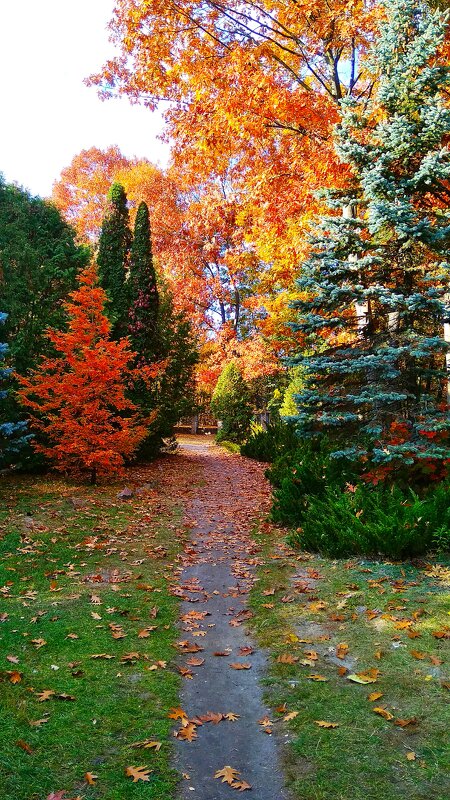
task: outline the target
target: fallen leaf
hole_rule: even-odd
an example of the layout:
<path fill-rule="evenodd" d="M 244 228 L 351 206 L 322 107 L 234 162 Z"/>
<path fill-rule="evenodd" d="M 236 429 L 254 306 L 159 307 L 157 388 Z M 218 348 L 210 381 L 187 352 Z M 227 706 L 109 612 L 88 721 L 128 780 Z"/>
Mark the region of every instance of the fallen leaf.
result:
<path fill-rule="evenodd" d="M 188 716 L 186 713 L 182 708 L 178 707 L 174 708 L 171 708 L 167 718 L 176 720 L 178 719 L 182 720 L 184 719 L 188 720 Z"/>
<path fill-rule="evenodd" d="M 411 654 L 414 658 L 418 660 L 422 660 L 426 658 L 426 654 L 418 651 L 416 650 L 410 650 Z"/>
<path fill-rule="evenodd" d="M 38 696 L 37 697 L 39 702 L 43 702 L 48 700 L 56 694 L 53 690 L 44 690 L 36 695 Z"/>
<path fill-rule="evenodd" d="M 336 654 L 337 658 L 342 659 L 344 659 L 347 654 L 349 650 L 349 647 L 347 643 L 341 643 L 337 645 L 336 650 Z"/>
<path fill-rule="evenodd" d="M 346 676 L 348 680 L 357 683 L 362 684 L 366 684 L 375 683 L 377 680 L 377 676 L 374 674 L 379 672 L 377 670 L 373 670 L 368 672 L 355 674 L 351 674 Z"/>
<path fill-rule="evenodd" d="M 224 718 L 228 720 L 229 721 L 233 722 L 238 721 L 236 720 L 240 718 L 240 715 L 232 712 L 229 712 L 224 715 Z"/>
<path fill-rule="evenodd" d="M 283 718 L 285 722 L 286 722 L 290 721 L 294 719 L 298 716 L 300 712 L 296 711 L 291 711 L 293 712 L 290 712 Z"/>
<path fill-rule="evenodd" d="M 219 779 L 217 778 L 222 778 L 222 783 L 227 783 L 230 785 L 236 780 L 240 773 L 236 770 L 230 766 L 224 766 L 221 770 L 217 770 L 213 778 Z"/>
<path fill-rule="evenodd" d="M 394 722 L 395 725 L 403 728 L 408 726 L 411 725 L 417 724 L 417 720 L 416 716 L 408 719 L 396 719 Z"/>
<path fill-rule="evenodd" d="M 252 788 L 250 784 L 249 784 L 245 781 L 237 781 L 230 784 L 233 789 L 240 791 L 250 790 Z"/>
<path fill-rule="evenodd" d="M 239 663 L 232 663 L 228 666 L 236 670 L 246 670 L 251 669 L 252 665 L 248 663 L 241 663 L 237 662 Z"/>
<path fill-rule="evenodd" d="M 16 741 L 16 746 L 17 746 L 27 753 L 32 754 L 34 752 L 31 746 L 23 740 L 21 739 L 20 739 Z"/>
<path fill-rule="evenodd" d="M 307 679 L 320 682 L 327 682 L 328 678 L 319 674 L 306 675 Z"/>
<path fill-rule="evenodd" d="M 97 776 L 90 772 L 86 772 L 84 776 L 84 778 L 87 784 L 91 786 L 95 786 L 98 779 L 98 776 Z"/>
<path fill-rule="evenodd" d="M 33 639 L 32 638 L 31 643 L 35 645 L 36 649 L 39 649 L 47 644 L 46 640 L 45 640 L 41 638 L 36 638 L 38 639 Z"/>
<path fill-rule="evenodd" d="M 277 663 L 288 664 L 294 664 L 298 662 L 299 658 L 288 653 L 284 653 L 280 655 L 279 655 L 277 659 Z"/>
<path fill-rule="evenodd" d="M 125 767 L 125 773 L 127 777 L 132 777 L 134 784 L 140 780 L 145 782 L 150 780 L 149 776 L 152 771 L 145 766 L 136 767 L 132 766 Z"/>
<path fill-rule="evenodd" d="M 374 713 L 376 713 L 384 718 L 389 721 L 393 719 L 393 715 L 388 711 L 385 709 L 381 707 L 375 707 L 372 709 Z"/>
<path fill-rule="evenodd" d="M 412 761 L 416 760 L 416 753 L 413 751 L 408 751 L 406 754 L 406 758 L 408 761 Z"/>
<path fill-rule="evenodd" d="M 376 701 L 382 697 L 383 697 L 383 693 L 379 692 L 371 692 L 373 693 L 369 694 L 367 699 L 371 702 L 372 702 Z"/>
<path fill-rule="evenodd" d="M 336 723 L 319 720 L 318 722 L 316 719 L 315 724 L 322 728 L 327 728 L 325 729 L 333 728 L 337 728 L 339 725 L 339 723 Z"/>
<path fill-rule="evenodd" d="M 197 667 L 201 666 L 205 663 L 205 659 L 203 658 L 198 658 L 192 657 L 187 660 L 187 663 L 191 666 Z"/>
<path fill-rule="evenodd" d="M 188 723 L 183 726 L 180 730 L 175 732 L 174 735 L 175 737 L 183 740 L 192 741 L 197 738 L 196 727 L 193 723 Z"/>
<path fill-rule="evenodd" d="M 10 670 L 12 671 L 6 671 L 7 676 L 8 674 L 9 680 L 12 684 L 16 684 L 21 682 L 23 675 L 19 671 L 15 670 Z"/>

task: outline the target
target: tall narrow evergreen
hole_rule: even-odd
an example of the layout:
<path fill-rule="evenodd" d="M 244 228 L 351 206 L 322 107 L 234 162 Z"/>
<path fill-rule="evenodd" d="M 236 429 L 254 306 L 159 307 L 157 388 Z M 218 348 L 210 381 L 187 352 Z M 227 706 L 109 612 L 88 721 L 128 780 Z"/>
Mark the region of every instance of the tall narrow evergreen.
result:
<path fill-rule="evenodd" d="M 0 466 L 7 466 L 15 457 L 30 437 L 26 433 L 27 423 L 22 421 L 11 421 L 7 405 L 8 390 L 3 387 L 12 373 L 12 369 L 5 366 L 4 360 L 9 348 L 6 343 L 0 343 Z M 0 312 L 0 324 L 4 324 L 7 318 L 6 313 Z"/>
<path fill-rule="evenodd" d="M 310 434 L 326 431 L 336 438 L 338 452 L 391 468 L 397 463 L 412 463 L 419 458 L 449 459 L 447 433 L 449 429 L 446 357 L 449 351 L 443 323 L 450 318 L 448 249 L 450 241 L 449 191 L 450 155 L 446 142 L 450 131 L 450 113 L 447 100 L 450 87 L 450 72 L 437 53 L 445 35 L 446 19 L 440 12 L 432 12 L 428 4 L 411 0 L 384 0 L 386 19 L 372 53 L 372 68 L 378 76 L 377 90 L 362 111 L 352 99 L 343 101 L 343 121 L 336 131 L 336 148 L 353 173 L 353 184 L 346 194 L 329 195 L 330 215 L 321 220 L 298 286 L 309 298 L 295 303 L 300 312 L 297 329 L 306 333 L 314 353 L 294 360 L 307 366 L 307 387 L 297 395 L 299 429 Z"/>
<path fill-rule="evenodd" d="M 109 299 L 108 311 L 113 327 L 114 338 L 121 338 L 127 331 L 129 299 L 128 273 L 132 236 L 129 225 L 129 214 L 125 189 L 118 183 L 113 183 L 108 196 L 108 204 L 101 230 L 97 260 L 101 285 L 106 292 Z"/>
<path fill-rule="evenodd" d="M 130 281 L 129 334 L 131 338 L 133 348 L 138 354 L 143 363 L 150 363 L 158 357 L 157 329 L 158 325 L 159 297 L 156 275 L 153 260 L 150 222 L 148 208 L 146 202 L 140 202 L 136 216 L 130 262 Z"/>

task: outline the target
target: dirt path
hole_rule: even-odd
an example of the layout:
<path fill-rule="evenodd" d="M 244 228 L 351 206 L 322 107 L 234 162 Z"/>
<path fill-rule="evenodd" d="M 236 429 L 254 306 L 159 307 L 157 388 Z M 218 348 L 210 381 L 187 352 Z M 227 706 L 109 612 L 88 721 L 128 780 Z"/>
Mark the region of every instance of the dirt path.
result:
<path fill-rule="evenodd" d="M 261 679 L 264 673 L 265 658 L 247 634 L 246 623 L 250 613 L 246 608 L 247 595 L 252 584 L 258 559 L 257 549 L 250 535 L 256 517 L 269 506 L 269 493 L 261 466 L 225 452 L 203 437 L 185 437 L 181 442 L 180 458 L 195 462 L 203 475 L 204 486 L 186 504 L 186 520 L 192 531 L 191 541 L 186 549 L 179 581 L 183 598 L 181 614 L 182 633 L 180 650 L 184 655 L 180 661 L 193 672 L 193 677 L 183 683 L 181 707 L 188 717 L 178 721 L 179 730 L 188 728 L 188 739 L 177 739 L 177 767 L 184 776 L 180 793 L 183 799 L 216 800 L 233 796 L 233 789 L 244 791 L 251 786 L 255 800 L 282 800 L 288 796 L 284 793 L 276 738 L 265 733 L 261 723 L 268 713 L 262 699 Z M 213 776 L 228 765 L 240 774 L 227 776 L 227 782 Z M 235 722 L 220 716 L 229 713 L 239 715 Z M 217 716 L 208 721 L 208 711 Z M 237 669 L 230 665 L 245 665 Z"/>

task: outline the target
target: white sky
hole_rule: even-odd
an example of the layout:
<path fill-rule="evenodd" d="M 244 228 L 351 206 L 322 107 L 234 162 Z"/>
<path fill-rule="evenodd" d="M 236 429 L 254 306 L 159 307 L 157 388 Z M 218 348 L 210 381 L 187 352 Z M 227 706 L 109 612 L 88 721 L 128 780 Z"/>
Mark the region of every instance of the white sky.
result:
<path fill-rule="evenodd" d="M 8 181 L 23 185 L 34 194 L 49 196 L 54 181 L 77 153 L 92 146 L 103 148 L 116 143 L 126 156 L 145 157 L 164 166 L 168 159 L 168 147 L 156 138 L 164 126 L 160 116 L 138 106 L 131 106 L 126 99 L 103 101 L 98 99 L 95 88 L 87 88 L 82 81 L 90 74 L 98 71 L 112 51 L 106 27 L 111 15 L 115 0 L 7 0 L 0 0 L 0 170 Z"/>

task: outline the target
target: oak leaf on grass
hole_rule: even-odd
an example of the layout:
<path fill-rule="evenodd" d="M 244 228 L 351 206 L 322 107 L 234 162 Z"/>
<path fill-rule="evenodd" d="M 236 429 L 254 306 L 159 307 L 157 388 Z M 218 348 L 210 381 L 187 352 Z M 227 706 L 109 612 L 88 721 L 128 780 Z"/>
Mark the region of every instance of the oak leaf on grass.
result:
<path fill-rule="evenodd" d="M 131 777 L 133 779 L 133 783 L 140 781 L 147 782 L 151 779 L 149 777 L 152 771 L 145 766 L 136 767 L 132 766 L 125 767 L 125 773 L 127 777 Z"/>

